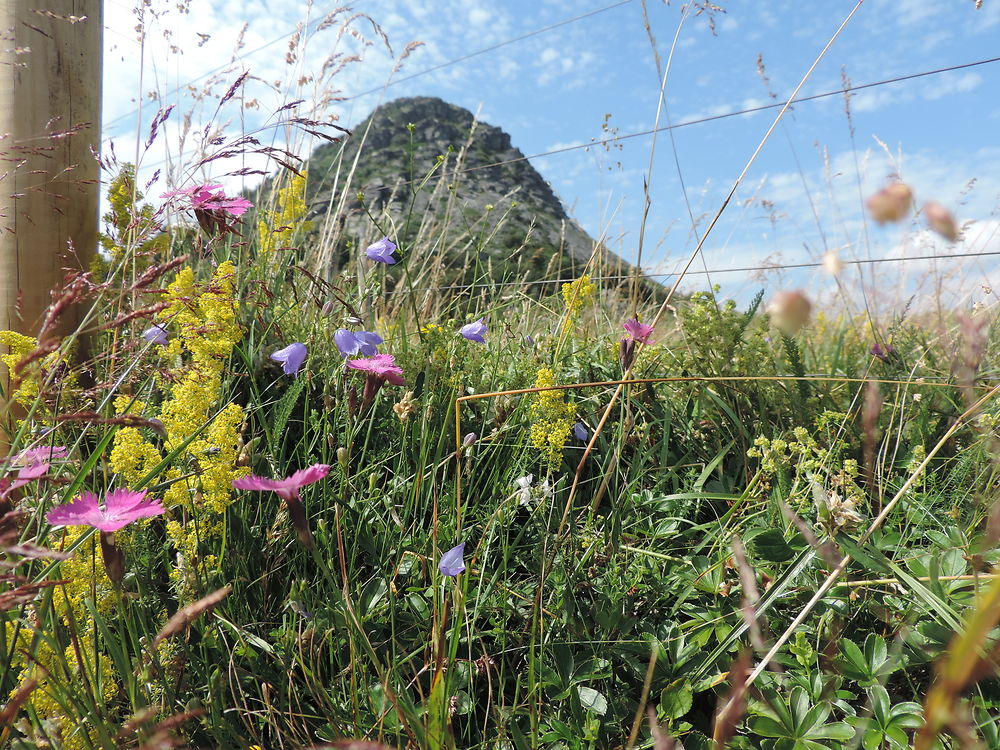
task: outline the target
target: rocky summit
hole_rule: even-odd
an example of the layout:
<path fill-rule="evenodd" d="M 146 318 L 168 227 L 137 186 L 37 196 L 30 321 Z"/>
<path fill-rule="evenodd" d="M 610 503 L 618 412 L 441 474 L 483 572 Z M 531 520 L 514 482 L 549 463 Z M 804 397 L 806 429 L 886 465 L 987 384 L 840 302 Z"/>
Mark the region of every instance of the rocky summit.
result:
<path fill-rule="evenodd" d="M 329 228 L 323 242 L 334 249 L 328 257 L 335 266 L 347 261 L 352 251 L 387 233 L 399 242 L 402 251 L 428 254 L 420 259 L 446 270 L 448 280 L 466 283 L 521 279 L 555 278 L 580 274 L 593 253 L 595 241 L 570 218 L 554 191 L 502 129 L 478 120 L 470 111 L 433 97 L 400 98 L 379 107 L 342 142 L 323 144 L 307 160 L 311 186 L 307 197 L 316 225 Z M 601 246 L 598 254 L 600 271 L 628 271 L 628 265 Z"/>

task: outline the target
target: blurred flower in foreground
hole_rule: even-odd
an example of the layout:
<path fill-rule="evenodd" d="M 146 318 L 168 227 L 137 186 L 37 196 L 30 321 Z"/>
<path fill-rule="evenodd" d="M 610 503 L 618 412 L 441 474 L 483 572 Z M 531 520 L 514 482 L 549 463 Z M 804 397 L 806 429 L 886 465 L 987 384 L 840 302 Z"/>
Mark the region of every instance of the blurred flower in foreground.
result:
<path fill-rule="evenodd" d="M 385 342 L 380 336 L 373 332 L 362 331 L 352 332 L 347 329 L 339 328 L 334 335 L 335 343 L 342 357 L 357 355 L 370 356 L 377 354 L 377 346 Z"/>
<path fill-rule="evenodd" d="M 260 491 L 273 491 L 286 502 L 291 520 L 303 545 L 308 547 L 312 545 L 312 536 L 299 495 L 299 489 L 304 486 L 321 480 L 329 474 L 330 466 L 325 464 L 316 464 L 301 470 L 284 479 L 271 479 L 253 475 L 232 481 L 233 488 Z"/>
<path fill-rule="evenodd" d="M 837 276 L 844 270 L 844 264 L 836 251 L 830 250 L 824 254 L 822 261 L 822 267 L 825 272 L 832 276 Z"/>
<path fill-rule="evenodd" d="M 589 435 L 585 426 L 582 422 L 578 422 L 573 425 L 572 431 L 577 440 L 584 442 L 588 440 Z"/>
<path fill-rule="evenodd" d="M 394 264 L 398 261 L 392 254 L 396 250 L 397 246 L 386 237 L 383 238 L 368 246 L 365 252 L 368 258 L 379 263 Z"/>
<path fill-rule="evenodd" d="M 46 516 L 48 523 L 54 526 L 90 526 L 100 531 L 100 541 L 105 568 L 110 580 L 116 583 L 122 580 L 124 573 L 124 557 L 114 540 L 114 532 L 139 519 L 158 516 L 165 512 L 160 499 L 146 499 L 146 491 L 134 491 L 126 489 L 117 489 L 106 494 L 103 508 L 99 504 L 98 497 L 90 492 L 84 492 L 72 501 L 52 509 Z"/>
<path fill-rule="evenodd" d="M 274 361 L 281 363 L 284 374 L 291 374 L 296 376 L 301 368 L 307 355 L 307 348 L 304 344 L 296 342 L 271 354 L 270 358 Z"/>
<path fill-rule="evenodd" d="M 793 335 L 809 322 L 811 311 L 811 304 L 803 292 L 799 290 L 792 291 L 781 291 L 776 294 L 767 309 L 773 324 L 786 335 Z"/>
<path fill-rule="evenodd" d="M 463 542 L 443 554 L 439 564 L 439 570 L 445 576 L 453 577 L 465 571 L 466 567 L 463 559 L 465 543 Z"/>
<path fill-rule="evenodd" d="M 955 242 L 959 236 L 958 226 L 952 213 L 942 205 L 936 202 L 928 202 L 924 204 L 922 211 L 929 228 L 946 239 L 950 242 Z"/>
<path fill-rule="evenodd" d="M 13 491 L 43 477 L 49 470 L 50 464 L 46 462 L 32 463 L 21 468 L 16 478 L 12 479 L 8 477 L 0 478 L 0 500 L 3 500 Z"/>
<path fill-rule="evenodd" d="M 874 194 L 866 200 L 866 205 L 873 219 L 880 224 L 899 221 L 907 216 L 912 206 L 913 200 L 913 193 L 909 186 L 902 182 L 895 182 Z"/>
<path fill-rule="evenodd" d="M 463 326 L 458 330 L 461 336 L 468 340 L 484 344 L 486 343 L 484 337 L 488 331 L 487 325 L 484 322 L 484 317 Z"/>
<path fill-rule="evenodd" d="M 162 324 L 155 324 L 148 328 L 142 333 L 142 337 L 148 342 L 163 346 L 167 346 L 169 342 L 168 339 L 166 329 Z"/>
<path fill-rule="evenodd" d="M 625 322 L 623 326 L 628 335 L 620 340 L 620 360 L 623 370 L 626 372 L 634 361 L 636 345 L 640 343 L 644 345 L 648 343 L 649 338 L 653 331 L 653 326 L 641 324 L 637 319 L 631 319 Z"/>
<path fill-rule="evenodd" d="M 40 446 L 21 451 L 11 458 L 12 464 L 29 466 L 45 462 L 46 463 L 65 459 L 69 450 L 63 446 Z"/>

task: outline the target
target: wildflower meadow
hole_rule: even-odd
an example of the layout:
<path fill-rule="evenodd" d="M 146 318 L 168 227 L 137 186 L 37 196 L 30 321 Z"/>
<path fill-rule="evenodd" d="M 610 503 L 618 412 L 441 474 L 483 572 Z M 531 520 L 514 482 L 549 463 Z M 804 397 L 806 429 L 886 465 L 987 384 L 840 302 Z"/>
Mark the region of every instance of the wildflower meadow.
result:
<path fill-rule="evenodd" d="M 996 679 L 1000 611 L 997 396 L 994 310 L 901 310 L 883 319 L 841 297 L 820 303 L 804 291 L 767 282 L 749 302 L 727 299 L 718 286 L 651 283 L 636 266 L 609 275 L 601 246 L 564 281 L 494 283 L 485 264 L 470 283 L 443 291 L 418 282 L 457 232 L 473 258 L 497 235 L 374 205 L 361 193 L 366 235 L 336 234 L 337 216 L 317 210 L 309 188 L 318 177 L 291 142 L 260 185 L 234 188 L 235 154 L 212 158 L 174 184 L 140 182 L 135 163 L 104 157 L 101 249 L 90 268 L 70 274 L 53 296 L 84 311 L 75 332 L 59 339 L 30 330 L 0 331 L 10 383 L 0 415 L 7 442 L 0 478 L 0 747 L 108 750 L 115 748 L 498 748 L 877 749 L 1000 748 L 1000 684 Z M 895 178 L 857 205 L 858 217 L 899 232 L 916 223 L 953 242 L 963 232 L 952 211 Z M 411 178 L 410 206 L 450 181 L 445 167 Z M 855 283 L 835 250 L 823 267 L 841 286 Z M 230 152 L 260 153 L 259 142 L 232 139 Z"/>

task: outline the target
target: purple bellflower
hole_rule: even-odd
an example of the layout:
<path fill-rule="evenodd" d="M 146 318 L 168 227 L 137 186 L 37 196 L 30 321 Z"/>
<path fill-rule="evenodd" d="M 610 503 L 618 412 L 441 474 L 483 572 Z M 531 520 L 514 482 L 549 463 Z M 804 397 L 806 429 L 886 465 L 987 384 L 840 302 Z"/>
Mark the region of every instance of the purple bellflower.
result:
<path fill-rule="evenodd" d="M 440 572 L 445 576 L 453 577 L 465 571 L 466 567 L 463 559 L 465 543 L 463 542 L 444 553 L 441 558 L 439 565 Z"/>
<path fill-rule="evenodd" d="M 299 494 L 300 487 L 319 481 L 327 476 L 331 466 L 324 464 L 316 464 L 298 471 L 284 479 L 272 479 L 253 475 L 232 481 L 233 488 L 260 491 L 273 491 L 286 502 L 291 520 L 303 545 L 311 548 L 313 539 Z"/>
<path fill-rule="evenodd" d="M 392 255 L 397 247 L 387 236 L 368 246 L 365 252 L 368 258 L 376 262 L 387 264 L 394 264 L 399 260 Z"/>
<path fill-rule="evenodd" d="M 472 323 L 463 326 L 458 330 L 461 336 L 468 340 L 483 344 L 486 343 L 484 337 L 488 331 L 487 325 L 484 322 L 484 318 L 480 318 Z"/>
<path fill-rule="evenodd" d="M 585 443 L 588 439 L 589 435 L 585 425 L 581 422 L 577 422 L 572 426 L 572 431 L 577 440 Z"/>
<path fill-rule="evenodd" d="M 142 337 L 148 342 L 156 344 L 160 346 L 168 346 L 168 338 L 166 328 L 161 324 L 155 324 L 142 332 Z"/>
<path fill-rule="evenodd" d="M 336 331 L 334 335 L 335 343 L 342 357 L 354 356 L 360 354 L 367 357 L 377 354 L 377 346 L 384 342 L 383 338 L 373 332 L 363 331 L 351 332 L 350 330 L 341 328 Z"/>
<path fill-rule="evenodd" d="M 298 373 L 302 366 L 307 355 L 307 348 L 304 344 L 296 342 L 271 354 L 271 359 L 282 364 L 282 368 L 285 374 L 291 374 L 297 377 Z"/>

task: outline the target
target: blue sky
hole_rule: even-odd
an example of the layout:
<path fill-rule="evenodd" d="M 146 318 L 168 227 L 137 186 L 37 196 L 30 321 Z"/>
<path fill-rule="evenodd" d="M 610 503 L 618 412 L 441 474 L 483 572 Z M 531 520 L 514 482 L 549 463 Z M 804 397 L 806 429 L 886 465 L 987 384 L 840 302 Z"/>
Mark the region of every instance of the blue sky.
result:
<path fill-rule="evenodd" d="M 144 92 L 143 123 L 164 103 L 177 105 L 166 134 L 141 160 L 149 173 L 177 155 L 183 113 L 190 112 L 192 123 L 225 122 L 228 134 L 258 127 L 278 106 L 292 98 L 306 98 L 303 113 L 330 88 L 346 99 L 317 107 L 317 119 L 333 114 L 347 127 L 364 118 L 381 99 L 432 94 L 474 111 L 511 134 L 514 144 L 528 155 L 651 128 L 655 122 L 660 83 L 640 0 L 613 5 L 613 0 L 406 0 L 358 0 L 319 31 L 316 22 L 339 5 L 295 0 L 195 2 L 179 13 L 176 0 L 152 0 L 143 52 L 135 41 L 136 18 L 127 0 L 106 3 L 105 132 L 123 159 L 135 158 L 137 92 Z M 826 249 L 835 249 L 844 260 L 1000 250 L 1000 140 L 1000 62 L 860 91 L 851 99 L 853 138 L 841 95 L 797 105 L 773 134 L 706 246 L 698 270 L 818 261 Z M 774 118 L 772 110 L 676 129 L 677 163 L 668 134 L 659 134 L 650 172 L 650 137 L 636 137 L 531 160 L 586 229 L 630 260 L 636 255 L 645 179 L 649 179 L 651 203 L 642 263 L 651 270 L 673 270 L 690 255 L 694 240 L 681 177 L 700 233 Z M 726 13 L 705 14 L 685 16 L 667 83 L 661 126 L 756 106 L 786 98 L 855 3 L 849 2 L 754 1 L 720 2 Z M 804 87 L 803 96 L 840 89 L 843 70 L 855 85 L 1000 56 L 1000 5 L 987 0 L 978 11 L 973 0 L 866 0 Z M 941 294 L 940 274 L 946 274 L 950 305 L 989 301 L 998 264 L 989 257 L 964 261 L 910 261 L 865 268 L 863 284 L 882 293 L 888 307 L 915 293 Z M 865 220 L 861 200 L 897 173 L 914 186 L 918 203 L 937 199 L 968 223 L 963 240 L 950 248 L 913 224 L 882 229 Z M 725 293 L 744 299 L 761 286 L 805 286 L 819 296 L 830 292 L 831 281 L 817 271 L 713 274 Z M 231 104 L 215 117 L 216 100 L 194 101 L 186 89 L 176 87 L 223 66 L 213 92 L 217 98 L 243 69 L 252 73 L 244 94 L 259 106 L 242 112 Z M 682 4 L 647 0 L 648 17 L 663 62 L 683 14 Z M 387 89 L 394 62 L 372 21 L 384 32 L 397 58 L 410 41 L 424 42 L 404 62 Z M 331 79 L 321 81 L 323 61 L 335 54 L 357 58 Z M 313 35 L 288 62 L 288 32 L 305 25 Z M 500 48 L 427 72 L 433 67 L 499 43 Z M 562 25 L 509 44 L 504 42 L 555 24 Z M 704 276 L 693 276 L 685 288 L 704 286 Z M 769 84 L 757 72 L 760 54 Z M 233 55 L 242 29 L 244 47 Z M 282 142 L 285 132 L 264 131 Z M 853 269 L 850 285 L 863 283 Z"/>

